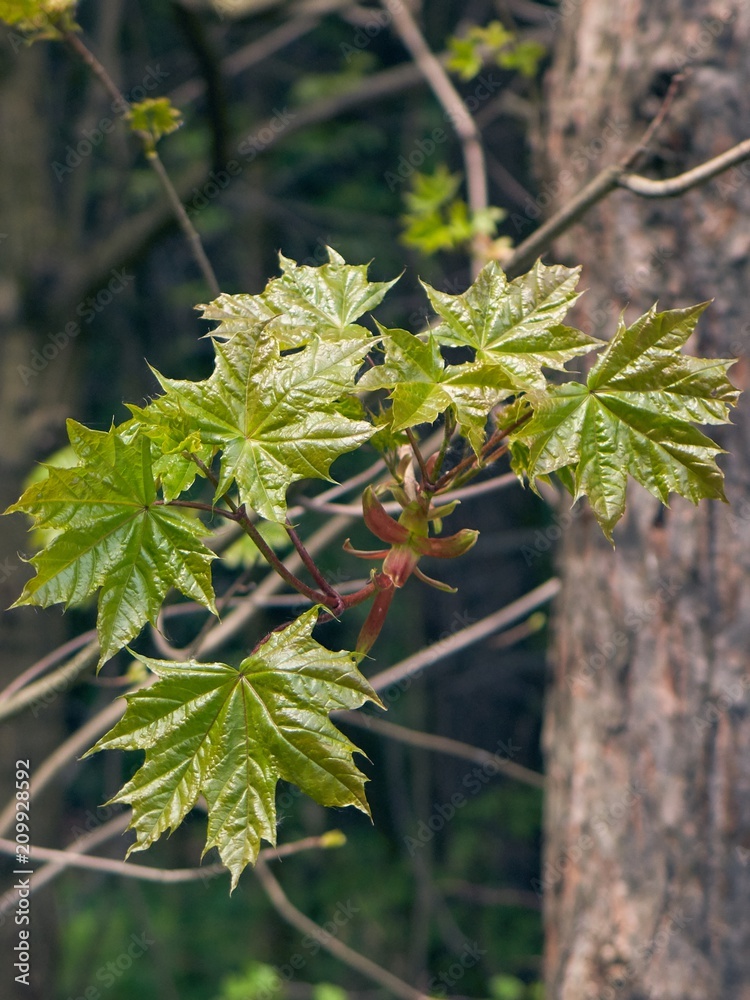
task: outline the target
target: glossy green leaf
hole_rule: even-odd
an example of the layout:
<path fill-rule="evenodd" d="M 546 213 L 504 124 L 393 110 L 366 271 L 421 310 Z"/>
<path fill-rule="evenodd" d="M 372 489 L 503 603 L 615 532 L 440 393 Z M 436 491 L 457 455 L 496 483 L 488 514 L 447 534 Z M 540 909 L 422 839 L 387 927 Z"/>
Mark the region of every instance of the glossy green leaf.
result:
<path fill-rule="evenodd" d="M 729 406 L 734 405 L 739 394 L 726 377 L 733 360 L 694 358 L 679 353 L 706 304 L 684 309 L 658 313 L 655 307 L 627 328 L 621 320 L 617 333 L 592 370 L 585 385 L 571 383 L 550 388 L 547 394 L 532 393 L 535 415 L 517 434 L 529 449 L 527 469 L 530 478 L 558 471 L 564 483 L 573 475 L 576 499 L 585 493 L 607 537 L 624 512 L 628 473 L 666 505 L 673 491 L 695 503 L 704 498 L 724 499 L 723 477 L 714 459 L 722 450 L 692 424 L 728 422 Z"/>
<path fill-rule="evenodd" d="M 204 309 L 203 318 L 220 320 L 220 325 L 211 335 L 215 337 L 229 337 L 252 328 L 260 321 L 268 322 L 267 332 L 275 336 L 282 350 L 298 347 L 320 340 L 335 341 L 357 339 L 368 335 L 368 331 L 356 322 L 366 312 L 375 308 L 398 279 L 388 282 L 370 282 L 367 277 L 368 265 L 350 265 L 334 250 L 327 248 L 330 262 L 317 266 L 301 265 L 279 254 L 282 275 L 269 281 L 263 293 L 256 295 L 223 295 Z"/>
<path fill-rule="evenodd" d="M 112 801 L 131 804 L 137 840 L 131 850 L 145 850 L 165 832 L 175 829 L 202 794 L 208 804 L 208 830 L 205 851 L 216 846 L 235 886 L 243 869 L 256 861 L 261 841 L 276 842 L 275 788 L 280 778 L 291 782 L 324 806 L 353 806 L 370 815 L 364 789 L 366 778 L 354 764 L 353 755 L 358 749 L 334 726 L 329 717 L 331 711 L 357 708 L 367 701 L 381 702 L 357 668 L 357 655 L 344 651 L 332 652 L 317 643 L 311 635 L 319 610 L 312 608 L 280 633 L 274 633 L 237 668 L 220 663 L 180 663 L 140 658 L 159 678 L 153 686 L 127 696 L 128 706 L 123 718 L 89 753 L 105 749 L 146 750 L 145 763 Z"/>
<path fill-rule="evenodd" d="M 45 607 L 56 603 L 77 604 L 99 588 L 97 627 L 103 662 L 133 638 L 147 621 L 154 623 L 162 602 L 171 586 L 216 612 L 209 565 L 215 555 L 202 544 L 203 526 L 183 510 L 158 505 L 148 439 L 138 434 L 127 440 L 114 428 L 107 432 L 91 430 L 71 420 L 67 432 L 80 463 L 71 468 L 48 467 L 48 478 L 31 486 L 6 513 L 21 511 L 34 517 L 36 527 L 60 530 L 50 545 L 30 560 L 37 571 L 14 606 L 32 604 Z"/>
<path fill-rule="evenodd" d="M 441 355 L 439 345 L 431 335 L 426 343 L 405 330 L 381 328 L 386 349 L 385 363 L 368 371 L 358 383 L 359 388 L 371 390 L 383 388 L 392 389 L 391 396 L 393 407 L 393 430 L 398 431 L 423 423 L 431 423 L 450 407 L 454 407 L 460 429 L 478 455 L 485 440 L 485 428 L 490 410 L 501 400 L 513 392 L 513 387 L 501 366 L 480 362 L 452 365 L 446 365 Z"/>
<path fill-rule="evenodd" d="M 216 448 L 202 441 L 194 420 L 176 401 L 167 396 L 161 396 L 152 401 L 148 406 L 142 408 L 129 403 L 128 407 L 133 415 L 133 426 L 140 429 L 152 442 L 153 473 L 161 485 L 164 498 L 169 501 L 175 499 L 191 487 L 196 477 L 202 474 L 198 465 L 190 455 L 195 455 L 205 466 L 210 466 Z"/>
<path fill-rule="evenodd" d="M 465 293 L 454 295 L 441 292 L 423 283 L 434 309 L 445 321 L 433 332 L 440 343 L 455 346 L 469 346 L 476 350 L 478 359 L 502 366 L 511 382 L 520 389 L 535 387 L 543 390 L 545 383 L 542 367 L 561 369 L 568 360 L 600 346 L 601 342 L 561 323 L 570 307 L 579 295 L 576 291 L 580 270 L 557 265 L 547 267 L 538 261 L 528 273 L 508 282 L 503 269 L 495 262 L 489 262 L 482 270 L 474 283 Z"/>
<path fill-rule="evenodd" d="M 277 341 L 261 324 L 236 334 L 226 344 L 215 342 L 216 368 L 210 378 L 202 382 L 171 380 L 156 374 L 174 411 L 190 416 L 203 446 L 222 450 L 221 470 L 215 498 L 225 494 L 235 481 L 242 501 L 270 520 L 285 520 L 287 489 L 291 483 L 304 478 L 329 478 L 329 465 L 341 454 L 355 449 L 374 432 L 371 423 L 346 417 L 337 404 L 340 399 L 355 390 L 354 378 L 371 345 L 371 336 L 336 342 L 316 341 L 295 354 L 281 356 Z"/>

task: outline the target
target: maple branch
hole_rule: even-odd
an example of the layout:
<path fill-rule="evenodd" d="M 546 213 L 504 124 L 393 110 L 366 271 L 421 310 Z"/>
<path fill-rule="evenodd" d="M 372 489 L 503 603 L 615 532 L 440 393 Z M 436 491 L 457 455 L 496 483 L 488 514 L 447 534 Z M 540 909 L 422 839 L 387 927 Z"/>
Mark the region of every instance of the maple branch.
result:
<path fill-rule="evenodd" d="M 482 765 L 491 764 L 509 777 L 536 788 L 545 788 L 545 775 L 516 763 L 508 758 L 454 739 L 415 730 L 366 714 L 347 711 L 337 715 L 341 720 L 362 729 L 367 729 L 402 743 L 471 761 Z"/>
<path fill-rule="evenodd" d="M 348 966 L 386 989 L 402 1000 L 430 1000 L 429 997 L 397 977 L 368 958 L 353 950 L 337 938 L 330 934 L 304 914 L 289 900 L 281 886 L 269 869 L 265 860 L 259 856 L 254 872 L 273 907 L 286 922 L 299 931 L 317 941 L 321 947 Z"/>
<path fill-rule="evenodd" d="M 195 260 L 198 265 L 212 295 L 217 298 L 220 293 L 220 286 L 206 254 L 199 234 L 193 225 L 177 192 L 150 138 L 136 131 L 142 143 L 147 161 L 156 174 L 167 197 L 175 217 L 187 240 Z M 61 34 L 65 43 L 88 67 L 114 101 L 118 108 L 129 108 L 130 104 L 103 65 L 78 35 L 74 31 L 66 30 Z"/>
<path fill-rule="evenodd" d="M 506 444 L 499 448 L 501 442 L 525 423 L 534 415 L 531 410 L 509 426 L 503 429 L 496 430 L 482 447 L 481 463 L 475 454 L 469 455 L 454 467 L 440 477 L 434 485 L 436 491 L 442 490 L 454 483 L 462 483 L 467 481 L 507 451 Z"/>
<path fill-rule="evenodd" d="M 247 514 L 243 506 L 237 509 L 238 521 L 266 560 L 279 575 L 292 587 L 315 603 L 319 603 L 329 606 L 334 605 L 338 607 L 341 597 L 337 594 L 337 599 L 333 599 L 325 593 L 317 591 L 306 584 L 287 568 L 285 564 L 276 554 L 268 544 Z"/>
<path fill-rule="evenodd" d="M 240 524 L 240 519 L 235 510 L 226 510 L 215 505 L 197 501 L 174 499 L 169 501 L 160 499 L 157 499 L 153 501 L 153 506 L 165 506 L 189 508 L 198 510 L 212 514 L 216 514 L 234 521 Z"/>
<path fill-rule="evenodd" d="M 444 502 L 467 499 L 493 492 L 519 483 L 518 477 L 512 472 L 508 472 L 481 483 L 456 489 L 440 494 L 440 500 Z M 341 504 L 318 502 L 318 497 L 301 500 L 302 504 L 308 509 L 322 513 L 339 514 L 355 518 L 363 516 L 361 504 Z M 396 501 L 389 501 L 382 504 L 384 510 L 389 514 L 400 514 L 404 508 Z"/>
<path fill-rule="evenodd" d="M 633 164 L 644 155 L 658 127 L 662 124 L 675 97 L 677 86 L 683 79 L 680 73 L 673 80 L 658 112 L 635 147 L 619 163 L 607 166 L 592 178 L 579 193 L 515 248 L 504 268 L 509 277 L 514 277 L 526 270 L 561 235 L 577 222 L 586 212 L 616 189 L 621 188 L 644 198 L 674 197 L 704 183 L 733 166 L 750 158 L 750 139 L 745 140 L 700 165 L 674 177 L 656 181 L 631 172 Z"/>
<path fill-rule="evenodd" d="M 388 704 L 387 689 L 408 679 L 450 655 L 479 641 L 520 619 L 556 596 L 561 586 L 559 579 L 553 577 L 503 608 L 431 645 L 372 677 L 367 679 L 376 692 L 386 692 L 385 703 Z"/>
<path fill-rule="evenodd" d="M 432 477 L 439 477 L 451 440 L 457 426 L 457 421 L 454 410 L 450 408 L 444 413 L 444 423 L 442 440 L 433 466 Z"/>
<path fill-rule="evenodd" d="M 131 813 L 127 811 L 84 835 L 62 850 L 30 846 L 31 860 L 46 862 L 45 866 L 31 875 L 28 888 L 31 893 L 37 892 L 68 868 L 77 868 L 165 884 L 172 884 L 209 879 L 229 874 L 224 863 L 176 869 L 161 868 L 136 864 L 127 861 L 91 856 L 88 852 L 126 830 L 130 823 Z M 339 831 L 333 830 L 319 836 L 313 836 L 262 850 L 258 857 L 271 861 L 290 856 L 311 849 L 327 849 L 343 845 L 345 838 Z M 17 891 L 12 889 L 0 896 L 0 916 L 15 909 L 18 903 Z M 0 838 L 0 853 L 14 855 L 17 851 L 16 842 Z"/>

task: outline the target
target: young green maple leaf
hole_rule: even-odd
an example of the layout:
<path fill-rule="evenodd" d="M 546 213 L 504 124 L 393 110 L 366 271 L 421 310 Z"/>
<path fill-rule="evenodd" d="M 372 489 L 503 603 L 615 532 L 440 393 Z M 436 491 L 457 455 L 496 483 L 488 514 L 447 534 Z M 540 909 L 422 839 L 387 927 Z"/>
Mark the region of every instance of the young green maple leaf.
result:
<path fill-rule="evenodd" d="M 358 388 L 370 390 L 390 387 L 393 407 L 393 430 L 397 431 L 423 423 L 433 423 L 441 413 L 453 405 L 461 431 L 478 455 L 485 440 L 485 428 L 489 412 L 496 403 L 514 392 L 513 386 L 502 367 L 481 361 L 455 365 L 446 365 L 441 355 L 439 346 L 432 334 L 426 343 L 406 330 L 380 328 L 386 347 L 385 363 L 370 370 L 359 380 Z"/>
<path fill-rule="evenodd" d="M 257 859 L 261 840 L 276 843 L 275 789 L 280 778 L 291 782 L 324 806 L 352 806 L 370 815 L 363 787 L 367 779 L 354 764 L 353 754 L 359 750 L 330 722 L 330 711 L 358 708 L 367 701 L 382 704 L 357 667 L 358 655 L 346 651 L 330 652 L 311 637 L 319 609 L 315 606 L 281 632 L 274 633 L 237 668 L 220 663 L 174 662 L 139 658 L 159 677 L 154 685 L 126 696 L 129 705 L 121 721 L 88 752 L 105 749 L 146 750 L 145 762 L 112 801 L 128 803 L 134 809 L 130 827 L 136 831 L 136 842 L 127 853 L 147 849 L 165 832 L 177 827 L 202 794 L 208 805 L 208 832 L 204 853 L 214 846 L 231 872 L 233 889 L 243 869 Z"/>
<path fill-rule="evenodd" d="M 210 466 L 216 448 L 202 441 L 193 418 L 168 396 L 161 396 L 153 400 L 145 407 L 139 407 L 133 404 L 126 404 L 133 415 L 132 427 L 135 433 L 142 431 L 152 442 L 152 467 L 154 476 L 160 482 L 164 499 L 168 501 L 174 500 L 191 487 L 197 476 L 204 475 L 191 455 L 196 456 L 205 466 Z"/>
<path fill-rule="evenodd" d="M 136 636 L 146 622 L 154 623 L 167 591 L 173 586 L 216 613 L 209 563 L 216 556 L 202 544 L 203 525 L 184 511 L 158 504 L 149 441 L 141 435 L 131 435 L 128 441 L 115 427 L 106 432 L 91 430 L 71 420 L 67 422 L 69 437 L 80 463 L 71 468 L 48 467 L 48 478 L 32 485 L 6 513 L 19 511 L 34 517 L 35 526 L 60 530 L 50 545 L 30 559 L 38 574 L 28 582 L 14 607 L 29 604 L 46 607 L 55 603 L 77 604 L 99 588 L 97 627 L 101 650 L 100 665 Z"/>
<path fill-rule="evenodd" d="M 175 409 L 192 417 L 202 445 L 222 450 L 221 470 L 215 498 L 224 495 L 235 481 L 242 501 L 266 519 L 283 521 L 286 513 L 286 492 L 291 483 L 304 478 L 329 479 L 329 467 L 335 458 L 356 448 L 374 432 L 371 423 L 343 415 L 337 401 L 355 390 L 354 378 L 373 341 L 371 337 L 336 342 L 316 341 L 295 354 L 281 356 L 276 339 L 261 325 L 237 333 L 226 344 L 215 342 L 216 369 L 208 380 L 201 382 L 172 380 L 155 373 Z"/>
<path fill-rule="evenodd" d="M 516 436 L 529 447 L 526 470 L 531 479 L 557 470 L 570 484 L 572 475 L 575 499 L 585 494 L 608 539 L 624 511 L 628 473 L 666 505 L 672 491 L 695 503 L 704 498 L 725 499 L 722 474 L 714 459 L 723 450 L 696 428 L 693 423 L 728 423 L 729 406 L 736 404 L 738 393 L 725 375 L 734 360 L 694 358 L 680 352 L 707 304 L 657 313 L 655 306 L 628 328 L 620 321 L 618 331 L 591 371 L 585 385 L 574 383 L 551 387 L 547 394 L 532 394 L 535 414 Z"/>
<path fill-rule="evenodd" d="M 282 276 L 269 282 L 264 295 L 265 302 L 279 315 L 268 325 L 286 348 L 310 342 L 312 336 L 325 340 L 341 340 L 359 338 L 368 332 L 355 321 L 379 304 L 398 278 L 387 282 L 370 282 L 367 277 L 368 265 L 350 265 L 336 252 L 327 247 L 330 262 L 319 266 L 301 265 L 279 254 Z"/>
<path fill-rule="evenodd" d="M 278 315 L 278 311 L 266 302 L 264 293 L 256 294 L 243 293 L 233 294 L 223 293 L 210 303 L 196 306 L 201 312 L 201 319 L 218 321 L 219 325 L 204 336 L 205 338 L 220 339 L 229 339 L 237 333 L 257 328 L 259 323 L 266 323 Z"/>
<path fill-rule="evenodd" d="M 433 332 L 439 343 L 454 346 L 468 346 L 475 349 L 477 359 L 501 366 L 518 390 L 534 387 L 543 389 L 546 383 L 541 368 L 546 367 L 562 370 L 567 360 L 601 346 L 601 342 L 575 329 L 560 324 L 579 293 L 575 292 L 581 269 L 556 265 L 548 267 L 538 261 L 530 271 L 509 283 L 500 265 L 493 261 L 486 264 L 468 291 L 458 295 L 443 293 L 423 282 L 433 307 L 444 321 Z"/>
<path fill-rule="evenodd" d="M 220 320 L 220 326 L 209 335 L 224 338 L 256 326 L 258 322 L 268 322 L 267 332 L 275 335 L 282 350 L 298 347 L 319 340 L 349 340 L 368 335 L 368 330 L 355 322 L 366 312 L 375 308 L 398 279 L 388 282 L 370 282 L 367 277 L 368 265 L 350 265 L 334 250 L 327 248 L 330 262 L 317 266 L 301 265 L 279 254 L 282 276 L 271 279 L 262 294 L 222 295 L 208 306 L 202 306 L 203 318 Z"/>

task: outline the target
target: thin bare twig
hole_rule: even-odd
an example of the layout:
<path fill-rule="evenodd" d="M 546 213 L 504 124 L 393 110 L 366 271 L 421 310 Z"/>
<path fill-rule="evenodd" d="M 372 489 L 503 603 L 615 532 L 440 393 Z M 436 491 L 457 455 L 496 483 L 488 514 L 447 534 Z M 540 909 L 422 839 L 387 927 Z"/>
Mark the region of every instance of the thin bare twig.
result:
<path fill-rule="evenodd" d="M 255 874 L 274 908 L 284 920 L 303 934 L 309 936 L 319 942 L 320 946 L 341 961 L 367 978 L 377 983 L 402 1000 L 429 1000 L 431 999 L 371 960 L 350 948 L 337 938 L 327 932 L 303 913 L 289 900 L 281 886 L 269 869 L 265 861 L 259 858 L 255 870 Z"/>
<path fill-rule="evenodd" d="M 16 693 L 52 667 L 60 660 L 77 651 L 96 637 L 96 630 L 89 630 L 62 644 L 27 668 L 5 687 L 0 694 L 0 706 L 5 702 L 11 699 Z"/>
<path fill-rule="evenodd" d="M 114 837 L 123 833 L 130 822 L 130 812 L 124 812 L 91 831 L 78 838 L 65 849 L 63 853 L 88 853 Z M 48 863 L 42 868 L 34 872 L 30 878 L 30 889 L 32 893 L 38 891 L 63 873 L 68 868 L 67 864 L 55 863 Z M 11 888 L 0 897 L 0 916 L 16 908 L 18 901 L 17 891 Z"/>
<path fill-rule="evenodd" d="M 556 238 L 569 229 L 595 205 L 616 189 L 621 188 L 641 197 L 650 198 L 674 197 L 704 183 L 733 166 L 750 158 L 750 139 L 744 140 L 727 151 L 675 177 L 662 180 L 654 180 L 632 173 L 633 164 L 642 159 L 658 128 L 663 122 L 672 104 L 682 78 L 679 74 L 672 82 L 659 111 L 635 147 L 619 163 L 607 166 L 586 184 L 582 190 L 525 240 L 517 246 L 504 268 L 511 277 L 526 271 L 540 255 L 549 248 Z"/>
<path fill-rule="evenodd" d="M 163 884 L 174 884 L 210 879 L 228 874 L 228 870 L 223 863 L 186 868 L 170 869 L 139 865 L 126 861 L 92 856 L 87 852 L 126 830 L 132 816 L 127 812 L 105 823 L 102 827 L 80 838 L 63 850 L 51 849 L 35 846 L 30 847 L 30 860 L 48 862 L 45 866 L 31 875 L 29 889 L 33 894 L 70 867 Z M 265 861 L 272 861 L 312 849 L 325 849 L 343 844 L 346 839 L 336 831 L 331 831 L 321 836 L 313 836 L 262 850 L 258 857 Z M 0 897 L 0 915 L 14 909 L 18 902 L 17 892 L 11 889 Z M 17 847 L 14 841 L 0 838 L 0 853 L 16 855 Z"/>
<path fill-rule="evenodd" d="M 486 617 L 405 659 L 399 663 L 369 678 L 369 682 L 375 691 L 379 693 L 411 677 L 448 656 L 482 639 L 524 617 L 541 605 L 555 597 L 560 588 L 560 581 L 556 578 L 552 578 L 512 603 Z M 383 698 L 387 706 L 389 698 Z"/>
<path fill-rule="evenodd" d="M 147 161 L 156 174 L 167 196 L 176 219 L 188 242 L 194 257 L 213 296 L 217 298 L 220 293 L 220 287 L 212 267 L 206 255 L 199 235 L 192 223 L 169 176 L 155 148 L 149 145 L 148 138 L 137 133 L 143 144 Z M 66 44 L 89 68 L 120 109 L 129 107 L 129 103 L 106 69 L 76 33 L 72 31 L 67 31 L 62 34 Z"/>
<path fill-rule="evenodd" d="M 24 687 L 13 696 L 0 702 L 0 721 L 15 716 L 36 702 L 43 702 L 46 698 L 69 688 L 78 677 L 97 663 L 99 652 L 99 644 L 97 639 L 93 639 L 61 667 L 43 678 Z"/>
<path fill-rule="evenodd" d="M 438 500 L 442 503 L 447 503 L 454 500 L 472 499 L 476 497 L 500 490 L 519 483 L 519 480 L 515 473 L 507 473 L 481 483 L 450 491 L 439 495 Z M 338 504 L 319 502 L 318 496 L 309 499 L 305 499 L 300 503 L 308 509 L 322 513 L 340 514 L 355 517 L 362 517 L 362 510 L 361 505 L 351 504 Z M 397 501 L 388 501 L 382 505 L 388 514 L 400 513 L 403 508 Z"/>
<path fill-rule="evenodd" d="M 544 775 L 516 763 L 499 753 L 493 753 L 454 739 L 415 730 L 378 718 L 368 714 L 346 711 L 336 717 L 359 728 L 369 730 L 399 742 L 471 761 L 481 765 L 492 765 L 509 777 L 536 788 L 545 788 Z"/>
<path fill-rule="evenodd" d="M 677 196 L 705 183 L 726 170 L 750 158 L 750 139 L 746 139 L 725 152 L 691 169 L 671 178 L 660 180 L 654 180 L 634 174 L 624 174 L 618 180 L 618 185 L 641 197 L 648 198 L 660 198 Z"/>

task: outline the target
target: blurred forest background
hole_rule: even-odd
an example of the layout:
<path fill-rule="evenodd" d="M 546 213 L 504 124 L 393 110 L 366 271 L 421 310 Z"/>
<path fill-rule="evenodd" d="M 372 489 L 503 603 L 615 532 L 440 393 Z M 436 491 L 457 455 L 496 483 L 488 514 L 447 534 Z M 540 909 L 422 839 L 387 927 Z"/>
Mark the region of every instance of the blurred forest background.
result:
<path fill-rule="evenodd" d="M 750 714 L 747 710 L 750 586 L 749 429 L 746 408 L 722 440 L 732 511 L 678 502 L 666 513 L 642 491 L 634 493 L 614 554 L 584 514 L 569 519 L 517 486 L 466 501 L 455 521 L 482 529 L 478 546 L 448 569 L 458 595 L 438 594 L 412 582 L 375 648 L 370 675 L 462 630 L 553 578 L 552 552 L 563 537 L 558 627 L 549 631 L 543 602 L 498 633 L 442 658 L 389 697 L 389 721 L 507 758 L 516 767 L 502 769 L 341 723 L 370 759 L 372 824 L 358 813 L 325 811 L 287 787 L 280 788 L 280 844 L 340 827 L 348 841 L 337 850 L 310 850 L 274 863 L 274 872 L 296 906 L 343 941 L 424 993 L 496 1000 L 536 1000 L 543 995 L 541 885 L 545 885 L 549 999 L 696 1000 L 750 990 Z M 646 166 L 665 178 L 717 154 L 750 135 L 750 11 L 709 0 L 426 0 L 413 8 L 430 49 L 445 62 L 482 135 L 492 212 L 471 215 L 461 177 L 465 162 L 450 119 L 382 8 L 342 0 L 80 0 L 83 36 L 130 101 L 168 95 L 185 122 L 159 143 L 159 152 L 226 292 L 259 292 L 278 269 L 278 252 L 306 264 L 322 263 L 329 244 L 351 263 L 370 262 L 373 281 L 404 274 L 377 315 L 382 323 L 418 331 L 428 316 L 418 276 L 453 294 L 471 283 L 471 243 L 500 260 L 606 165 L 632 152 L 680 69 L 689 77 Z M 194 306 L 212 297 L 153 171 L 99 82 L 60 44 L 25 46 L 17 31 L 0 29 L 0 504 L 13 503 L 34 465 L 64 445 L 66 416 L 102 429 L 157 391 L 146 361 L 171 377 L 207 377 L 213 356 Z M 34 977 L 30 989 L 14 984 L 8 959 L 16 930 L 3 913 L 0 994 L 52 1000 L 151 997 L 175 1000 L 367 1000 L 384 994 L 369 979 L 320 950 L 281 918 L 249 870 L 230 899 L 225 876 L 164 886 L 69 868 L 33 895 Z M 744 168 L 682 198 L 652 203 L 621 191 L 593 210 L 544 259 L 583 265 L 586 294 L 574 317 L 581 329 L 608 338 L 622 309 L 631 319 L 658 298 L 664 309 L 716 297 L 702 324 L 701 351 L 739 358 L 737 384 L 747 377 L 750 185 Z M 58 848 L 105 829 L 116 813 L 102 806 L 138 763 L 112 752 L 83 762 L 69 758 L 32 804 L 33 842 Z M 95 680 L 92 670 L 0 727 L 3 761 L 31 758 L 32 772 L 117 696 L 123 654 Z M 31 664 L 94 626 L 92 609 L 14 610 L 0 618 L 0 687 L 9 684 Z M 32 543 L 19 516 L 0 519 L 0 595 L 6 608 L 21 591 Z M 198 864 L 206 817 L 197 811 L 172 837 L 133 861 L 174 869 Z M 270 605 L 224 656 L 228 662 L 291 613 L 289 604 Z M 334 540 L 320 559 L 330 578 L 345 582 L 363 572 Z M 129 839 L 118 834 L 95 853 L 121 860 Z M 136 935 L 147 940 L 139 957 L 110 971 Z M 340 461 L 333 471 L 341 481 L 375 456 Z M 623 654 L 603 653 L 617 628 L 629 637 Z M 177 646 L 193 632 L 176 618 L 169 634 Z M 11 765 L 0 773 L 3 804 L 12 795 Z M 311 512 L 300 523 L 306 538 L 324 522 Z M 545 748 L 548 796 L 543 819 L 541 742 Z M 345 533 L 368 547 L 367 533 L 354 520 Z M 352 614 L 341 643 L 354 639 L 361 619 Z M 605 833 L 577 850 L 598 820 Z"/>

